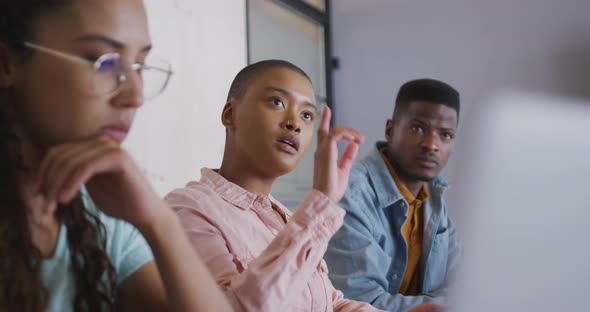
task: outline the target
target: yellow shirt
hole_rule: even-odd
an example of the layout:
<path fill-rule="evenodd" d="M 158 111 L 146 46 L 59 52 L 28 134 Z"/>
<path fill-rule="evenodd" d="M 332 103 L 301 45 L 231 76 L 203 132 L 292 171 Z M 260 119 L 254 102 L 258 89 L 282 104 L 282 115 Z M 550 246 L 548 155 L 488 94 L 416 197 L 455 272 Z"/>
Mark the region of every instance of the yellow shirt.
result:
<path fill-rule="evenodd" d="M 421 291 L 420 278 L 421 274 L 420 269 L 420 260 L 422 252 L 423 235 L 424 231 L 423 204 L 429 197 L 429 193 L 425 182 L 416 197 L 412 194 L 399 178 L 395 172 L 387 156 L 386 147 L 380 150 L 382 158 L 383 158 L 397 187 L 400 191 L 402 195 L 409 205 L 408 209 L 407 220 L 403 225 L 401 231 L 403 236 L 406 241 L 408 249 L 408 254 L 406 268 L 400 288 L 400 294 L 407 295 L 418 295 Z"/>

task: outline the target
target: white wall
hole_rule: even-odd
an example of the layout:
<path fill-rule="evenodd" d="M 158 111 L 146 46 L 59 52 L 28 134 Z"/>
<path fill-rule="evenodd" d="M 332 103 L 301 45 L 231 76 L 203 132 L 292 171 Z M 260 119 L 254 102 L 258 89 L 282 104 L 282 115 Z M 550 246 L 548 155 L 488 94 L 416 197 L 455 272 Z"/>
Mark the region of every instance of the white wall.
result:
<path fill-rule="evenodd" d="M 498 0 L 494 1 L 472 0 L 400 0 L 394 1 L 372 0 L 332 0 L 334 55 L 339 58 L 341 67 L 334 73 L 336 124 L 357 127 L 366 134 L 369 142 L 383 138 L 385 120 L 392 114 L 395 95 L 401 83 L 414 78 L 429 77 L 445 80 L 461 91 L 463 108 L 455 155 L 469 153 L 469 146 L 461 146 L 461 135 L 470 131 L 463 127 L 465 118 L 469 118 L 469 111 L 495 90 L 505 88 L 544 92 L 590 99 L 590 0 Z M 461 185 L 457 183 L 448 191 L 447 200 L 454 218 L 461 224 L 462 214 L 452 209 L 461 199 Z M 443 175 L 453 184 L 456 172 L 461 171 L 461 165 L 451 160 Z M 362 147 L 361 154 L 365 154 L 372 145 L 368 143 Z M 490 196 L 502 196 L 491 189 Z"/>
<path fill-rule="evenodd" d="M 164 94 L 152 101 L 146 102 L 139 112 L 130 135 L 125 145 L 150 179 L 159 193 L 163 195 L 173 188 L 183 186 L 188 180 L 200 178 L 200 168 L 204 166 L 219 166 L 223 152 L 225 133 L 220 120 L 220 116 L 231 81 L 237 72 L 246 65 L 246 45 L 245 0 L 219 1 L 193 0 L 145 0 L 147 7 L 154 49 L 152 53 L 171 62 L 174 72 L 172 80 Z"/>

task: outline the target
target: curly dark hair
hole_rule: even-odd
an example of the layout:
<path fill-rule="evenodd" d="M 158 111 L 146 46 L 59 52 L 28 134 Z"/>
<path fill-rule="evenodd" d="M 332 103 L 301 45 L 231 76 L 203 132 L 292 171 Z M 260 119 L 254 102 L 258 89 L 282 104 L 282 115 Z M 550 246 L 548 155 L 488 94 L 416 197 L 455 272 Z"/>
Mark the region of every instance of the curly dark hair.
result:
<path fill-rule="evenodd" d="M 27 216 L 28 212 L 21 187 L 17 179 L 19 172 L 27 169 L 20 156 L 19 138 L 15 134 L 9 108 L 16 104 L 11 95 L 13 90 L 0 87 L 0 256 L 0 311 L 44 311 L 48 303 L 50 291 L 44 286 L 40 273 L 42 259 L 40 250 L 33 244 Z M 111 311 L 116 309 L 116 272 L 106 252 L 106 228 L 97 216 L 85 208 L 80 195 L 69 204 L 59 206 L 56 212 L 57 219 L 67 227 L 67 240 L 71 255 L 72 269 L 75 275 L 76 290 L 72 309 L 76 311 Z M 17 53 L 25 63 L 32 53 L 23 48 L 24 40 L 33 40 L 35 23 L 39 17 L 63 8 L 69 4 L 72 0 L 30 0 L 4 1 L 0 1 L 0 42 Z"/>

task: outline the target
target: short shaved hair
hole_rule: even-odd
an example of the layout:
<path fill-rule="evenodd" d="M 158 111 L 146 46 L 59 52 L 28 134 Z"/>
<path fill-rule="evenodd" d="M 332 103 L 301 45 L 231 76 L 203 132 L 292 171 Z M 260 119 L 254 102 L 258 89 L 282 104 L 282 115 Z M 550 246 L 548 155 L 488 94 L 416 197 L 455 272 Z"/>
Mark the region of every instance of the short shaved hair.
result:
<path fill-rule="evenodd" d="M 311 84 L 311 80 L 307 74 L 299 67 L 287 61 L 270 59 L 272 60 L 264 60 L 249 65 L 244 68 L 237 74 L 232 83 L 228 93 L 227 100 L 228 101 L 233 98 L 240 100 L 244 95 L 248 87 L 257 76 L 268 70 L 276 68 L 283 68 L 291 70 L 305 77 Z"/>

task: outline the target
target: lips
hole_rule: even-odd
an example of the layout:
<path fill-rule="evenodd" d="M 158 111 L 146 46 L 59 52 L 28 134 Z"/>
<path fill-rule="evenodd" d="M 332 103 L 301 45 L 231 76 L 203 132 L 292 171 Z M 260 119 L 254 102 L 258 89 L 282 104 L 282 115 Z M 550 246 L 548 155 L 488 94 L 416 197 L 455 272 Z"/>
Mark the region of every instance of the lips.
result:
<path fill-rule="evenodd" d="M 438 161 L 436 158 L 427 156 L 420 156 L 422 157 L 417 157 L 416 160 L 419 166 L 428 169 L 433 169 L 437 167 L 438 165 Z"/>
<path fill-rule="evenodd" d="M 299 150 L 300 143 L 299 142 L 299 138 L 296 137 L 291 135 L 286 135 L 280 137 L 276 139 L 276 142 L 280 150 L 287 153 L 292 155 L 296 154 Z"/>
<path fill-rule="evenodd" d="M 119 124 L 115 124 L 109 125 L 104 127 L 99 130 L 99 134 L 107 136 L 119 143 L 122 143 L 127 136 L 130 128 L 129 124 L 121 123 Z"/>

